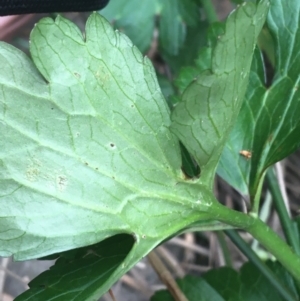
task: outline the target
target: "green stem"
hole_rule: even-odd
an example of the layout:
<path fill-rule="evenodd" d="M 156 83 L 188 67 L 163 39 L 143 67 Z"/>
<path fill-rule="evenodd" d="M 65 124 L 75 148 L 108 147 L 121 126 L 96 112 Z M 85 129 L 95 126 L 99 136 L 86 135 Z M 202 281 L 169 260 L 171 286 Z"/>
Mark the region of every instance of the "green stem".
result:
<path fill-rule="evenodd" d="M 282 195 L 278 185 L 278 182 L 273 170 L 269 169 L 267 173 L 267 179 L 270 191 L 272 195 L 273 201 L 277 212 L 280 219 L 281 223 L 286 239 L 288 243 L 299 256 L 300 254 L 300 245 L 296 233 L 294 226 L 295 225 L 290 218 L 286 209 Z"/>
<path fill-rule="evenodd" d="M 270 228 L 264 223 L 259 219 L 250 215 L 235 211 L 222 205 L 216 201 L 215 201 L 210 208 L 210 212 L 216 219 L 220 221 L 236 227 L 241 228 L 247 231 L 265 247 L 272 255 L 276 257 L 279 262 L 293 275 L 298 282 L 300 282 L 300 256 L 294 253 L 290 247 Z"/>
<path fill-rule="evenodd" d="M 261 194 L 262 188 L 264 181 L 266 172 L 264 172 L 261 177 L 258 184 L 257 189 L 256 189 L 254 198 L 250 200 L 251 202 L 252 207 L 251 208 L 251 213 L 252 215 L 256 215 L 258 216 L 260 202 L 261 198 Z"/>
<path fill-rule="evenodd" d="M 219 21 L 214 7 L 211 1 L 212 0 L 201 0 L 202 5 L 205 12 L 205 14 L 209 23 L 211 24 L 212 23 L 217 22 Z"/>
<path fill-rule="evenodd" d="M 263 262 L 260 259 L 256 254 L 249 246 L 239 235 L 236 231 L 232 230 L 224 230 L 227 235 L 241 251 L 259 270 L 270 282 L 278 291 L 285 300 L 291 301 L 295 301 L 296 299 L 295 298 L 290 291 L 286 289 L 285 285 L 279 280 L 276 274 L 274 274 L 272 270 Z"/>
<path fill-rule="evenodd" d="M 231 254 L 229 250 L 228 246 L 226 242 L 224 233 L 223 231 L 220 231 L 216 232 L 218 237 L 219 243 L 222 250 L 226 266 L 230 267 L 234 267 L 233 266 L 231 258 Z"/>

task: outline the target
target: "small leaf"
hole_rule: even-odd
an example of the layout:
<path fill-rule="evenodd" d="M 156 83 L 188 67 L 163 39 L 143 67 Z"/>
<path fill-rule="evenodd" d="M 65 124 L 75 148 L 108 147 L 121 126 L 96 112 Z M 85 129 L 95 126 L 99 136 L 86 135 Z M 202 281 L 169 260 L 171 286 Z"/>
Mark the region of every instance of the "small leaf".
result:
<path fill-rule="evenodd" d="M 205 71 L 198 76 L 197 80 L 186 89 L 182 97 L 182 101 L 178 104 L 172 114 L 172 130 L 196 160 L 200 166 L 201 172 L 201 181 L 206 183 L 212 186 L 213 172 L 217 165 L 222 150 L 233 124 L 240 109 L 247 85 L 254 46 L 258 35 L 263 25 L 268 7 L 268 1 L 260 1 L 257 7 L 252 3 L 246 3 L 238 8 L 235 12 L 231 14 L 226 22 L 225 34 L 220 36 L 216 47 L 213 52 L 212 61 L 212 71 Z"/>
<path fill-rule="evenodd" d="M 208 284 L 204 279 L 198 278 L 191 276 L 187 276 L 183 279 L 177 280 L 178 285 L 189 301 L 205 301 L 209 300 L 218 301 L 226 301 L 218 293 L 215 289 Z M 151 299 L 151 301 L 174 301 L 174 299 L 168 291 L 158 291 Z"/>
<path fill-rule="evenodd" d="M 160 54 L 169 67 L 173 74 L 178 75 L 181 69 L 182 68 L 193 64 L 201 48 L 205 46 L 206 38 L 205 40 L 206 35 L 206 31 L 208 27 L 208 23 L 206 21 L 202 21 L 199 16 L 196 24 L 190 25 L 187 24 L 186 27 L 185 38 L 176 53 L 171 53 L 164 49 L 163 45 L 159 45 Z M 164 37 L 160 38 L 163 39 Z"/>
<path fill-rule="evenodd" d="M 300 138 L 299 134 L 300 128 L 300 108 L 298 82 L 300 63 L 299 49 L 300 34 L 298 17 L 300 13 L 300 2 L 296 0 L 289 1 L 287 6 L 284 1 L 276 0 L 271 2 L 267 23 L 269 29 L 274 38 L 276 53 L 276 72 L 271 87 L 266 87 L 264 64 L 261 54 L 257 51 L 252 65 L 249 84 L 244 103 L 234 128 L 231 133 L 220 162 L 218 173 L 234 187 L 244 194 L 248 194 L 253 199 L 266 169 L 273 164 L 295 151 L 300 145 Z M 245 158 L 238 154 L 242 150 L 249 150 L 252 154 L 251 159 Z"/>
<path fill-rule="evenodd" d="M 226 300 L 245 301 L 241 298 L 240 293 L 241 282 L 238 272 L 228 267 L 223 267 L 218 269 L 213 269 L 207 272 L 203 277 L 208 284 L 213 288 Z"/>
<path fill-rule="evenodd" d="M 285 301 L 286 299 L 281 295 L 277 289 L 272 286 L 270 282 L 266 279 L 254 265 L 248 262 L 249 263 L 244 264 L 240 271 L 240 281 L 242 282 L 242 286 L 240 289 L 240 293 L 242 300 L 248 301 L 253 300 L 267 301 L 271 300 L 278 301 Z M 285 268 L 282 267 L 280 263 L 276 262 L 268 261 L 266 263 L 267 267 L 271 270 L 284 285 L 286 289 L 290 292 L 290 300 L 299 300 L 296 287 L 293 279 L 290 275 Z"/>
<path fill-rule="evenodd" d="M 180 93 L 181 95 L 191 83 L 196 80 L 199 74 L 203 73 L 203 71 L 207 70 L 211 70 L 211 63 L 212 49 L 207 47 L 200 49 L 197 59 L 196 58 L 195 62 L 194 66 L 188 66 L 181 69 L 179 74 L 175 81 L 175 85 L 176 85 Z"/>
<path fill-rule="evenodd" d="M 192 64 L 200 48 L 204 46 L 206 33 L 208 22 L 201 19 L 199 3 L 195 0 L 162 0 L 142 1 L 133 0 L 129 1 L 119 0 L 111 0 L 109 5 L 100 13 L 113 23 L 115 28 L 125 33 L 141 51 L 145 53 L 151 48 L 152 52 L 159 49 L 158 54 L 167 64 L 171 72 L 177 75 L 181 67 Z"/>
<path fill-rule="evenodd" d="M 226 267 L 211 270 L 199 278 L 188 276 L 177 281 L 179 286 L 188 299 L 190 301 L 212 300 L 217 301 L 222 300 L 231 301 L 267 301 L 271 300 L 278 301 L 286 301 L 271 284 L 252 263 L 249 262 L 243 265 L 239 273 L 230 268 Z M 289 290 L 291 294 L 289 300 L 298 300 L 295 284 L 293 279 L 279 263 L 269 262 L 265 263 L 281 280 Z M 151 301 L 172 301 L 174 300 L 168 291 L 159 291 L 152 297 Z"/>
<path fill-rule="evenodd" d="M 154 30 L 154 19 L 157 9 L 157 5 L 156 1 L 148 1 L 132 0 L 128 1 L 124 0 L 110 0 L 109 4 L 100 13 L 109 20 L 113 22 L 115 27 L 124 32 L 140 50 L 140 51 L 144 52 L 148 50 L 151 43 Z"/>
<path fill-rule="evenodd" d="M 130 235 L 117 235 L 94 245 L 77 249 L 60 254 L 54 266 L 41 274 L 29 283 L 30 289 L 15 299 L 15 301 L 38 300 L 50 300 L 54 301 L 63 300 L 73 301 L 90 300 L 91 295 L 97 295 L 97 291 L 107 285 L 107 280 L 111 277 L 115 270 L 125 259 L 133 245 L 135 239 Z"/>
<path fill-rule="evenodd" d="M 187 25 L 193 26 L 197 23 L 199 16 L 196 1 L 186 0 L 157 0 L 147 1 L 133 0 L 129 1 L 123 0 L 111 0 L 109 4 L 101 13 L 104 16 L 109 20 L 114 22 L 115 27 L 125 32 L 131 39 L 136 46 L 143 52 L 149 49 L 152 40 L 157 14 L 159 17 L 159 42 L 162 49 L 167 53 L 171 55 L 177 55 L 185 39 Z"/>

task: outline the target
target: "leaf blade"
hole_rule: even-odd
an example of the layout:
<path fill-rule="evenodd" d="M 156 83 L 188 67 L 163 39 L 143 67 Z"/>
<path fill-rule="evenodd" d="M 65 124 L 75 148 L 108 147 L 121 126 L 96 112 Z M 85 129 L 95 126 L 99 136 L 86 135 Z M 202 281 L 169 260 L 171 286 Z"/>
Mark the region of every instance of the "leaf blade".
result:
<path fill-rule="evenodd" d="M 136 237 L 146 237 L 160 241 L 199 219 L 202 215 L 195 208 L 203 208 L 203 217 L 208 216 L 206 212 L 211 205 L 212 194 L 204 187 L 194 185 L 190 188 L 181 171 L 181 160 L 178 141 L 171 133 L 168 127 L 170 123 L 169 110 L 160 90 L 152 66 L 122 34 L 114 32 L 106 21 L 97 14 L 93 14 L 87 23 L 86 42 L 77 28 L 70 22 L 60 17 L 55 21 L 43 18 L 32 33 L 32 56 L 36 65 L 46 80 L 42 79 L 28 58 L 5 43 L 1 48 L 3 66 L 7 66 L 0 75 L 2 91 L 0 115 L 1 137 L 0 141 L 1 179 L 1 199 L 5 204 L 1 213 L 1 238 L 5 243 L 5 248 L 1 249 L 1 255 L 7 256 L 13 253 L 16 259 L 34 258 L 98 242 L 109 236 L 119 233 L 135 233 Z M 9 60 L 15 62 L 13 66 L 7 63 Z M 202 193 L 208 201 L 202 200 Z M 145 219 L 153 222 L 144 223 Z"/>
<path fill-rule="evenodd" d="M 251 199 L 253 200 L 265 171 L 270 166 L 294 152 L 300 145 L 299 134 L 299 120 L 298 116 L 299 106 L 297 85 L 299 80 L 298 75 L 299 65 L 298 48 L 300 33 L 298 29 L 298 14 L 300 10 L 298 1 L 292 1 L 282 9 L 282 1 L 273 1 L 270 6 L 270 10 L 267 19 L 267 25 L 273 37 L 276 51 L 276 59 L 275 74 L 271 87 L 266 88 L 266 80 L 264 76 L 264 63 L 258 50 L 257 51 L 256 58 L 253 62 L 249 85 L 241 112 L 241 116 L 238 120 L 232 132 L 229 142 L 230 146 L 222 156 L 219 171 L 220 175 L 244 194 L 249 194 Z M 243 178 L 243 183 L 236 183 L 236 177 L 224 172 L 224 166 L 230 161 L 231 166 L 241 165 L 240 174 Z M 233 153 L 237 154 L 242 149 L 248 149 L 252 151 L 252 158 L 247 162 L 237 156 L 233 156 Z M 239 143 L 234 139 L 236 135 L 244 137 L 243 142 Z"/>
<path fill-rule="evenodd" d="M 212 57 L 212 72 L 206 71 L 198 76 L 197 80 L 187 88 L 182 97 L 182 101 L 180 102 L 172 113 L 172 130 L 180 140 L 187 148 L 196 160 L 200 166 L 202 174 L 202 181 L 212 184 L 212 178 L 210 171 L 215 169 L 225 141 L 241 106 L 246 88 L 253 50 L 256 38 L 263 24 L 265 15 L 267 10 L 267 1 L 261 1 L 257 7 L 250 3 L 246 3 L 230 15 L 226 23 L 225 34 L 220 37 Z"/>

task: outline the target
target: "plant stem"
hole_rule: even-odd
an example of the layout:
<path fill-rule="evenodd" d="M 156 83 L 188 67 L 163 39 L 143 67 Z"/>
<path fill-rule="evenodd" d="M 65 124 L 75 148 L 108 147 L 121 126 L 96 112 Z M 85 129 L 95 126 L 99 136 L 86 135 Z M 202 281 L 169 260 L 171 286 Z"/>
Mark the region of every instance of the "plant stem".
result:
<path fill-rule="evenodd" d="M 220 231 L 216 232 L 218 237 L 219 243 L 222 250 L 226 266 L 231 267 L 233 267 L 232 261 L 231 259 L 230 252 L 228 248 L 228 246 L 225 239 L 224 233 L 223 231 Z"/>
<path fill-rule="evenodd" d="M 260 203 L 262 187 L 264 182 L 266 172 L 264 172 L 261 177 L 260 179 L 253 199 L 251 199 L 251 205 L 252 205 L 251 209 L 251 213 L 258 216 L 259 207 Z"/>
<path fill-rule="evenodd" d="M 294 301 L 296 300 L 294 296 L 292 294 L 283 284 L 278 278 L 266 264 L 260 260 L 260 259 L 256 254 L 249 246 L 239 235 L 235 230 L 224 230 L 227 235 L 235 244 L 246 257 L 256 266 L 259 270 L 270 282 L 278 291 L 284 299 L 290 301 Z"/>
<path fill-rule="evenodd" d="M 298 282 L 300 282 L 300 256 L 294 253 L 290 247 L 269 227 L 258 218 L 250 215 L 235 211 L 222 205 L 219 203 L 214 202 L 214 204 L 211 208 L 211 214 L 215 216 L 215 219 L 233 226 L 244 229 L 248 232 L 264 246 L 271 254 L 275 256 L 278 261 L 293 275 Z"/>
<path fill-rule="evenodd" d="M 251 227 L 246 229 L 249 233 L 253 235 L 262 245 L 274 255 L 277 260 L 281 262 L 281 263 L 295 278 L 300 283 L 300 256 L 297 256 L 287 244 L 271 229 L 264 223 L 258 219 Z"/>
<path fill-rule="evenodd" d="M 209 23 L 212 24 L 210 23 L 218 22 L 218 17 L 216 13 L 215 9 L 211 1 L 212 0 L 201 0 L 201 2 L 205 12 L 205 14 Z"/>
<path fill-rule="evenodd" d="M 299 256 L 300 254 L 300 246 L 299 241 L 295 232 L 294 224 L 290 218 L 286 209 L 282 195 L 278 185 L 278 182 L 273 170 L 269 169 L 267 173 L 267 179 L 270 191 L 272 195 L 273 200 L 275 207 L 280 219 L 281 223 L 286 239 L 288 243 Z"/>

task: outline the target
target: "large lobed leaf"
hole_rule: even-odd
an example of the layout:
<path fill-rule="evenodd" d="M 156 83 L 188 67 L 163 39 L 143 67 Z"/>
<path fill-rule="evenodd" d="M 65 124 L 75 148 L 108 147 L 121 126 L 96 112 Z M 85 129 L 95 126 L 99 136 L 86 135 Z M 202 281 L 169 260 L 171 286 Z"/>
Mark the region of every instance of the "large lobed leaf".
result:
<path fill-rule="evenodd" d="M 169 131 L 169 111 L 156 80 L 151 63 L 120 33 L 115 33 L 107 22 L 96 13 L 88 19 L 85 42 L 77 27 L 59 16 L 56 20 L 42 19 L 31 34 L 31 54 L 39 72 L 25 55 L 7 44 L 1 44 L 1 81 L 0 149 L 1 171 L 0 178 L 2 207 L 0 224 L 2 241 L 1 254 L 5 256 L 12 254 L 18 259 L 42 256 L 55 252 L 94 243 L 104 238 L 120 232 L 134 233 L 138 241 L 142 237 L 153 238 L 164 237 L 164 228 L 177 230 L 195 220 L 197 215 L 191 207 L 198 200 L 202 200 L 200 186 L 194 185 L 190 188 L 185 183 L 180 167 L 180 156 L 178 142 Z"/>
<path fill-rule="evenodd" d="M 181 171 L 181 159 L 178 141 L 169 130 L 170 122 L 169 110 L 159 88 L 151 62 L 140 53 L 123 34 L 113 31 L 109 23 L 98 14 L 93 14 L 87 22 L 85 39 L 75 25 L 61 17 L 54 20 L 47 18 L 40 21 L 31 34 L 31 54 L 34 64 L 22 52 L 4 43 L 0 44 L 0 109 L 0 256 L 13 256 L 18 260 L 39 257 L 93 244 L 119 233 L 128 233 L 134 237 L 135 243 L 130 253 L 122 264 L 111 263 L 112 272 L 106 274 L 99 289 L 95 290 L 89 289 L 85 300 L 93 300 L 101 295 L 125 272 L 163 240 L 191 224 L 201 220 L 212 219 L 214 215 L 207 212 L 212 209 L 214 197 L 207 188 L 193 182 L 187 183 Z M 53 297 L 51 289 L 56 283 L 44 284 L 37 281 L 38 285 L 27 293 L 24 298 L 35 296 L 36 292 Z M 59 291 L 70 279 L 66 276 L 59 279 L 56 301 L 62 297 Z M 83 277 L 80 285 L 92 285 Z M 76 301 L 75 296 L 68 298 Z M 53 268 L 51 274 L 58 270 Z"/>
<path fill-rule="evenodd" d="M 218 170 L 219 174 L 234 187 L 245 194 L 249 194 L 253 200 L 266 168 L 284 158 L 300 147 L 300 93 L 298 88 L 299 82 L 300 58 L 299 54 L 300 44 L 300 32 L 299 28 L 300 2 L 296 0 L 287 1 L 275 0 L 271 2 L 267 22 L 268 27 L 273 37 L 276 51 L 275 75 L 271 87 L 266 87 L 265 71 L 264 62 L 258 49 L 251 69 L 249 84 L 241 112 L 224 150 Z M 248 150 L 252 152 L 252 158 L 248 160 L 238 155 L 240 150 Z"/>
<path fill-rule="evenodd" d="M 187 181 L 181 171 L 181 159 L 178 141 L 170 130 L 170 113 L 158 85 L 152 65 L 131 43 L 124 35 L 113 31 L 110 25 L 97 14 L 93 14 L 87 22 L 85 40 L 75 25 L 59 16 L 55 21 L 49 18 L 41 20 L 31 34 L 31 54 L 34 64 L 23 53 L 4 43 L 0 44 L 0 103 L 0 256 L 14 255 L 16 259 L 29 259 L 93 244 L 119 233 L 128 233 L 134 237 L 135 243 L 126 259 L 119 265 L 114 261 L 111 265 L 113 272 L 101 279 L 101 287 L 95 291 L 91 289 L 85 296 L 86 300 L 93 300 L 105 292 L 111 284 L 164 239 L 192 225 L 200 225 L 201 220 L 210 222 L 214 220 L 220 207 L 214 200 L 212 193 L 207 187 L 193 181 Z M 246 5 L 243 9 L 247 14 L 235 13 L 229 23 L 237 32 L 247 20 L 258 18 L 257 32 L 262 23 L 263 7 L 260 3 L 258 13 L 254 15 L 255 7 Z M 32 285 L 45 290 L 47 298 L 53 284 L 46 285 L 37 280 Z M 35 295 L 37 288 L 32 288 L 24 298 L 29 298 Z M 57 285 L 61 288 L 68 277 L 62 277 Z M 249 46 L 251 50 L 256 37 L 253 33 Z M 61 296 L 58 292 L 53 298 L 60 301 Z M 75 295 L 69 300 L 76 300 Z"/>
<path fill-rule="evenodd" d="M 201 169 L 201 181 L 212 185 L 213 171 L 216 167 L 224 145 L 241 106 L 243 100 L 247 85 L 254 47 L 258 35 L 264 22 L 269 2 L 267 1 L 260 1 L 257 7 L 254 3 L 245 3 L 237 9 L 235 13 L 230 15 L 226 23 L 224 35 L 218 36 L 218 42 L 212 54 L 211 69 L 200 73 L 197 78 L 183 93 L 182 100 L 176 107 L 172 114 L 172 130 L 196 160 Z"/>

